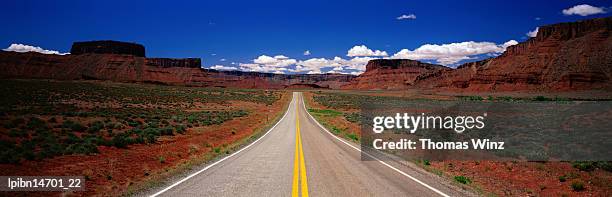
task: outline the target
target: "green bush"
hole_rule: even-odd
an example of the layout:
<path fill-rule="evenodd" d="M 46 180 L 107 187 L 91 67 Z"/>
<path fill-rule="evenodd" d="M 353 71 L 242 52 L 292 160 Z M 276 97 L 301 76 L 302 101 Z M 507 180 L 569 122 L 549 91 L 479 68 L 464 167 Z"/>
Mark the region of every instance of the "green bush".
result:
<path fill-rule="evenodd" d="M 77 122 L 75 122 L 71 120 L 67 120 L 62 123 L 62 128 L 67 128 L 73 131 L 77 132 L 81 132 L 86 130 L 87 128 L 81 124 Z"/>
<path fill-rule="evenodd" d="M 455 176 L 454 179 L 456 181 L 463 184 L 470 184 L 471 182 L 472 181 L 468 178 L 463 176 Z"/>
<path fill-rule="evenodd" d="M 185 126 L 181 124 L 182 125 L 176 125 L 175 128 L 177 133 L 184 134 L 186 130 L 186 127 Z"/>
<path fill-rule="evenodd" d="M 100 131 L 100 130 L 104 128 L 104 123 L 100 121 L 96 121 L 92 123 L 91 124 L 88 129 L 87 131 L 90 133 L 96 133 Z"/>
<path fill-rule="evenodd" d="M 577 162 L 573 162 L 573 167 L 578 169 L 582 171 L 588 171 L 586 172 L 592 171 L 594 170 L 596 166 L 595 167 L 594 162 L 586 161 L 575 161 Z"/>
<path fill-rule="evenodd" d="M 31 117 L 26 127 L 29 129 L 46 128 L 47 128 L 47 123 L 43 120 L 39 118 L 35 117 Z"/>
<path fill-rule="evenodd" d="M 359 123 L 361 120 L 360 121 L 361 116 L 360 118 L 360 113 L 355 112 L 353 113 L 344 113 L 344 116 L 347 121 L 355 123 Z"/>
<path fill-rule="evenodd" d="M 359 136 L 358 136 L 354 133 L 348 133 L 347 132 L 346 137 L 356 142 L 360 141 L 359 140 Z"/>
<path fill-rule="evenodd" d="M 542 96 L 537 96 L 532 100 L 537 101 L 551 101 L 552 99 Z"/>
<path fill-rule="evenodd" d="M 172 135 L 170 136 L 174 135 L 174 128 L 172 127 L 164 127 L 166 128 L 162 128 L 161 131 L 161 135 Z"/>
<path fill-rule="evenodd" d="M 308 109 L 309 112 L 314 113 L 313 115 L 328 116 L 334 117 L 337 116 L 342 115 L 342 112 L 337 111 L 329 109 Z"/>
<path fill-rule="evenodd" d="M 574 181 L 573 183 L 572 181 L 571 188 L 575 191 L 583 191 L 585 188 L 584 183 L 583 183 L 579 181 Z"/>
<path fill-rule="evenodd" d="M 559 178 L 558 178 L 560 182 L 565 182 L 566 180 L 566 178 L 564 174 L 563 176 L 559 176 Z"/>
<path fill-rule="evenodd" d="M 112 142 L 113 146 L 117 147 L 118 148 L 127 148 L 128 142 L 127 136 L 123 134 L 118 134 L 120 135 L 116 135 L 112 138 Z"/>

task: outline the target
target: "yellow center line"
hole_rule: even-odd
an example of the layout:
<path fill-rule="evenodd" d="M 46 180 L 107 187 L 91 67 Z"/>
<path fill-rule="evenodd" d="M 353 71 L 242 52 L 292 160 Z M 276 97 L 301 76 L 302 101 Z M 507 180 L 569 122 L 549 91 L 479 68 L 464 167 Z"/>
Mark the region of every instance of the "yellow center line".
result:
<path fill-rule="evenodd" d="M 304 197 L 308 197 L 308 191 L 306 171 L 305 163 L 304 158 L 300 131 L 298 110 L 299 110 L 297 99 L 299 101 L 299 97 L 297 98 L 295 107 L 296 113 L 296 144 L 295 148 L 294 167 L 293 175 L 292 196 L 297 197 L 299 189 L 298 183 L 301 178 L 301 195 Z"/>

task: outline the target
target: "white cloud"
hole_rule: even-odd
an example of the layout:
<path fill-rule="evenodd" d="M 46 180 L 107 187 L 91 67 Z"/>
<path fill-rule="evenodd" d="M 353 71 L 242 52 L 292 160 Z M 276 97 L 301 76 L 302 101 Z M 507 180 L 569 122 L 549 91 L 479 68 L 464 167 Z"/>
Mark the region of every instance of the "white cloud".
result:
<path fill-rule="evenodd" d="M 526 33 L 527 36 L 532 37 L 536 37 L 539 30 L 539 27 L 537 27 L 532 31 L 528 31 L 530 32 Z"/>
<path fill-rule="evenodd" d="M 534 19 L 539 21 L 540 19 L 541 21 L 541 17 L 535 17 Z"/>
<path fill-rule="evenodd" d="M 306 56 L 311 55 L 311 52 L 309 50 L 305 50 L 307 51 L 304 51 L 303 55 Z"/>
<path fill-rule="evenodd" d="M 277 55 L 273 57 L 271 57 L 266 55 L 262 55 L 252 61 L 255 62 L 253 63 L 265 65 L 267 67 L 282 67 L 294 64 L 297 62 L 295 59 L 291 59 L 286 56 L 282 55 Z"/>
<path fill-rule="evenodd" d="M 503 49 L 504 47 L 504 52 L 506 48 L 510 46 L 512 46 L 517 44 L 519 43 L 515 40 L 510 40 L 508 41 L 503 44 L 502 45 Z"/>
<path fill-rule="evenodd" d="M 253 60 L 253 63 L 239 63 L 240 70 L 246 71 L 257 72 L 276 73 L 285 71 L 289 70 L 286 68 L 291 65 L 295 65 L 298 61 L 283 55 L 277 55 L 273 57 L 265 55 L 262 55 L 257 58 Z"/>
<path fill-rule="evenodd" d="M 586 4 L 580 4 L 582 5 L 577 5 L 567 9 L 562 10 L 562 13 L 565 15 L 575 15 L 586 16 L 590 15 L 606 13 L 605 8 L 603 7 L 596 7 Z"/>
<path fill-rule="evenodd" d="M 491 54 L 498 54 L 504 52 L 507 47 L 519 43 L 513 40 L 509 41 L 500 45 L 490 42 L 479 42 L 469 41 L 457 43 L 444 44 L 440 45 L 434 44 L 426 44 L 421 46 L 414 50 L 402 49 L 391 57 L 391 59 L 402 59 L 425 60 L 435 60 L 438 64 L 447 65 L 455 64 L 462 60 L 475 59 L 473 56 Z"/>
<path fill-rule="evenodd" d="M 347 56 L 351 57 L 364 56 L 388 56 L 387 52 L 385 51 L 376 50 L 374 51 L 370 49 L 364 45 L 357 45 L 348 50 Z"/>
<path fill-rule="evenodd" d="M 210 68 L 210 69 L 221 70 L 236 70 L 239 68 L 226 66 L 220 65 L 216 65 L 211 67 Z"/>
<path fill-rule="evenodd" d="M 227 59 L 223 58 L 218 61 L 227 61 L 225 60 Z"/>
<path fill-rule="evenodd" d="M 36 52 L 44 54 L 66 55 L 71 53 L 60 53 L 59 51 L 49 50 L 44 49 L 40 47 L 33 46 L 21 44 L 11 44 L 8 48 L 2 49 L 5 51 L 24 52 Z"/>
<path fill-rule="evenodd" d="M 313 58 L 303 61 L 299 61 L 296 65 L 295 69 L 289 71 L 294 72 L 304 72 L 308 71 L 308 72 L 312 71 L 314 73 L 322 73 L 321 69 L 327 68 L 331 68 L 331 70 L 340 71 L 354 70 L 361 71 L 365 71 L 365 68 L 368 61 L 377 58 L 367 57 L 355 57 L 349 60 L 338 57 L 334 57 L 333 59 L 319 58 Z"/>
<path fill-rule="evenodd" d="M 412 19 L 416 19 L 416 15 L 412 14 L 407 15 L 405 14 L 402 15 L 398 17 L 395 18 L 398 20 Z"/>

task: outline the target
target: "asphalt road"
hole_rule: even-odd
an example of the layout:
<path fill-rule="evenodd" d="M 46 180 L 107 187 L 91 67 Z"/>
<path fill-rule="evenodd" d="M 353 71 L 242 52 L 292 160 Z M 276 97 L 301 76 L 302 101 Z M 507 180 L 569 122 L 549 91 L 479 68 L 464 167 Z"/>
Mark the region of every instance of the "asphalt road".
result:
<path fill-rule="evenodd" d="M 203 169 L 170 185 L 159 189 L 155 195 L 164 196 L 309 196 L 460 196 L 473 195 L 454 186 L 443 179 L 419 169 L 390 161 L 362 161 L 359 145 L 333 136 L 325 130 L 306 112 L 301 93 L 294 93 L 292 101 L 284 117 L 269 131 L 257 141 L 235 153 L 217 162 L 207 166 Z"/>

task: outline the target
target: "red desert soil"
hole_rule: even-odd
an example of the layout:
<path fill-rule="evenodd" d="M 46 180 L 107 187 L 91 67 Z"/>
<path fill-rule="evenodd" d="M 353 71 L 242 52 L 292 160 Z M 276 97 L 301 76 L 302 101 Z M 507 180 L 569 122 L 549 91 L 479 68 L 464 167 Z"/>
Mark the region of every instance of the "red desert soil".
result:
<path fill-rule="evenodd" d="M 612 173 L 599 169 L 589 172 L 581 171 L 573 167 L 571 163 L 567 162 L 510 162 L 488 161 L 431 161 L 429 165 L 419 164 L 424 168 L 430 171 L 438 172 L 443 176 L 453 179 L 454 176 L 464 176 L 469 178 L 473 182 L 469 185 L 480 191 L 485 195 L 489 194 L 503 196 L 609 196 L 612 192 Z M 347 132 L 360 134 L 361 128 L 358 124 L 347 121 L 343 116 L 337 116 L 335 117 L 326 117 L 325 121 L 339 128 L 350 128 Z M 319 109 L 330 109 L 343 112 L 356 112 L 339 109 L 332 109 L 314 101 L 313 96 L 317 93 L 307 92 L 305 98 L 310 108 Z M 586 188 L 582 191 L 574 191 L 571 186 L 573 182 L 582 182 Z M 378 96 L 397 96 L 402 94 L 397 93 L 371 92 L 369 94 Z M 561 182 L 559 176 L 564 176 L 566 180 Z M 429 98 L 437 98 L 437 96 L 422 96 Z M 366 93 L 362 92 L 355 94 L 369 95 Z M 440 95 L 439 100 L 445 97 Z M 417 96 L 414 98 L 422 98 Z"/>
<path fill-rule="evenodd" d="M 130 190 L 145 187 L 148 182 L 155 181 L 171 175 L 173 171 L 189 168 L 191 164 L 195 164 L 209 160 L 216 155 L 226 154 L 233 146 L 237 146 L 258 131 L 276 117 L 281 114 L 289 100 L 288 94 L 284 93 L 282 98 L 269 107 L 264 104 L 247 102 L 231 102 L 231 108 L 242 109 L 252 111 L 251 115 L 231 120 L 219 125 L 189 128 L 185 135 L 178 135 L 170 137 L 160 137 L 158 143 L 151 145 L 144 145 L 140 144 L 130 145 L 126 150 L 113 147 L 99 146 L 99 154 L 90 156 L 82 155 L 65 155 L 39 161 L 27 161 L 20 164 L 0 164 L 0 175 L 4 176 L 15 175 L 27 176 L 32 175 L 61 176 L 80 175 L 86 176 L 86 191 L 66 194 L 70 196 L 89 196 L 93 195 L 106 196 L 118 196 L 124 194 Z M 66 195 L 58 192 L 44 193 L 39 193 L 27 195 Z M 25 193 L 0 193 L 1 196 L 25 195 Z M 219 154 L 215 154 L 213 149 L 220 146 L 221 150 Z"/>

